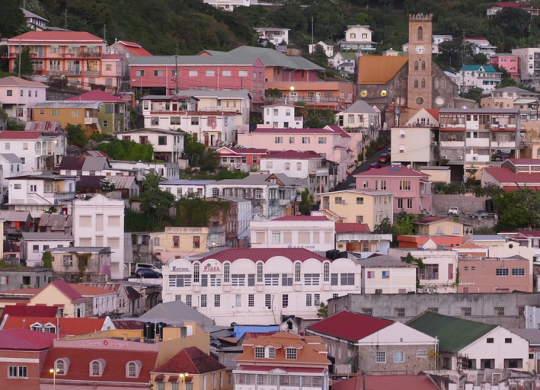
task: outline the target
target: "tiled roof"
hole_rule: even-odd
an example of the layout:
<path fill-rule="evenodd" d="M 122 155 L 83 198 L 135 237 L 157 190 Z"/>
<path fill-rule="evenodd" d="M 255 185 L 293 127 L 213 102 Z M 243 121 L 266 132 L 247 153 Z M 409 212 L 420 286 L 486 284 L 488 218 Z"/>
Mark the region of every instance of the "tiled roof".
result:
<path fill-rule="evenodd" d="M 47 85 L 40 82 L 26 80 L 18 77 L 12 76 L 7 76 L 9 77 L 0 78 L 0 86 L 23 86 L 32 87 L 34 88 L 39 87 L 48 88 L 48 86 Z"/>
<path fill-rule="evenodd" d="M 2 313 L 2 318 L 7 315 L 9 316 L 20 317 L 30 316 L 31 317 L 52 317 L 56 316 L 58 309 L 56 306 L 33 305 L 21 304 L 17 304 L 15 305 L 6 305 Z M 17 291 L 21 291 L 26 289 L 20 289 L 18 290 L 11 290 L 9 294 L 13 293 L 15 296 Z M 40 289 L 28 289 L 26 290 L 31 290 L 35 293 Z"/>
<path fill-rule="evenodd" d="M 354 233 L 352 232 L 361 233 L 369 233 L 370 231 L 369 227 L 367 224 L 359 223 L 336 223 L 335 226 L 336 233 Z"/>
<path fill-rule="evenodd" d="M 113 291 L 109 290 L 111 289 L 107 289 L 86 285 L 73 283 L 69 285 L 82 296 L 85 297 L 97 296 L 98 295 L 113 294 L 117 292 Z"/>
<path fill-rule="evenodd" d="M 280 152 L 273 152 L 264 155 L 259 158 L 264 159 L 289 159 L 293 160 L 308 159 L 322 159 L 322 156 L 314 152 L 303 152 L 291 150 L 287 150 Z"/>
<path fill-rule="evenodd" d="M 321 262 L 329 259 L 318 255 L 308 250 L 301 248 L 250 248 L 248 249 L 227 249 L 201 259 L 199 260 L 202 262 L 206 260 L 213 259 L 223 262 L 228 261 L 234 261 L 240 259 L 250 259 L 254 261 L 261 261 L 265 262 L 274 257 L 281 256 L 289 259 L 292 261 L 304 261 L 310 259 L 320 260 Z"/>
<path fill-rule="evenodd" d="M 83 297 L 68 283 L 62 280 L 58 280 L 50 283 L 44 290 L 50 288 L 53 286 L 68 298 L 70 299 L 72 303 L 83 302 L 85 301 Z"/>
<path fill-rule="evenodd" d="M 158 367 L 152 370 L 153 373 L 187 373 L 191 375 L 196 375 L 203 374 L 225 369 L 226 367 L 213 358 L 196 347 L 189 347 L 182 350 L 170 359 Z"/>
<path fill-rule="evenodd" d="M 81 95 L 73 97 L 65 100 L 70 101 L 91 101 L 112 102 L 116 102 L 125 103 L 125 101 L 113 95 L 103 91 L 99 90 L 94 90 L 85 93 Z"/>
<path fill-rule="evenodd" d="M 0 350 L 43 350 L 52 347 L 54 339 L 58 336 L 54 334 L 43 332 L 38 332 L 25 329 L 4 329 L 0 331 Z"/>
<path fill-rule="evenodd" d="M 3 329 L 12 329 L 14 328 L 29 329 L 32 324 L 37 323 L 44 325 L 45 324 L 50 323 L 56 326 L 58 320 L 60 327 L 60 335 L 80 335 L 103 330 L 106 318 L 74 318 L 38 317 L 23 317 L 8 317 L 5 322 Z"/>
<path fill-rule="evenodd" d="M 413 177 L 421 177 L 428 178 L 430 175 L 415 170 L 406 166 L 402 165 L 391 165 L 378 169 L 374 169 L 362 172 L 358 174 L 354 175 L 354 177 L 364 177 L 369 176 L 373 177 L 386 176 Z"/>
<path fill-rule="evenodd" d="M 540 172 L 531 173 L 521 172 L 517 173 L 508 168 L 502 167 L 500 168 L 490 167 L 483 170 L 488 173 L 496 180 L 502 185 L 518 186 L 518 184 L 522 186 L 526 184 L 530 186 L 540 185 Z"/>
<path fill-rule="evenodd" d="M 329 221 L 329 219 L 325 216 L 311 216 L 301 215 L 298 215 L 294 216 L 287 216 L 274 219 L 272 220 L 275 221 Z"/>
<path fill-rule="evenodd" d="M 439 119 L 439 110 L 437 109 L 426 109 L 427 112 L 431 115 L 438 121 Z"/>
<path fill-rule="evenodd" d="M 56 376 L 56 385 L 61 384 L 64 380 L 69 381 L 70 385 L 77 382 L 85 381 L 95 383 L 96 377 L 90 376 L 90 361 L 101 359 L 105 360 L 105 368 L 101 377 L 99 377 L 99 382 L 128 383 L 145 383 L 147 387 L 150 380 L 150 372 L 155 365 L 157 358 L 158 351 L 143 351 L 104 349 L 74 348 L 52 347 L 48 352 L 40 377 L 43 379 L 50 379 L 51 375 L 49 371 L 50 367 L 54 367 L 55 360 L 62 358 L 68 358 L 70 362 L 66 375 Z M 140 373 L 138 378 L 129 378 L 126 374 L 126 364 L 133 361 L 140 361 L 141 365 Z"/>
<path fill-rule="evenodd" d="M 0 132 L 0 140 L 5 140 L 34 139 L 38 139 L 43 135 L 49 135 L 40 131 L 11 131 L 5 130 Z"/>
<path fill-rule="evenodd" d="M 152 56 L 152 54 L 145 49 L 139 44 L 134 42 L 124 41 L 119 41 L 115 43 L 117 43 L 122 46 L 129 52 L 135 56 Z"/>
<path fill-rule="evenodd" d="M 431 379 L 428 375 L 424 374 L 418 375 L 366 375 L 365 378 L 366 390 L 386 390 L 390 389 L 409 390 L 438 390 L 439 388 Z M 363 390 L 363 377 L 359 375 L 346 380 L 332 382 L 332 390 Z"/>
<path fill-rule="evenodd" d="M 354 342 L 356 342 L 393 324 L 393 321 L 345 311 L 341 311 L 327 318 L 322 320 L 308 328 L 310 331 Z"/>
<path fill-rule="evenodd" d="M 48 41 L 48 43 L 63 42 L 75 42 L 81 44 L 87 44 L 91 43 L 102 44 L 104 40 L 90 33 L 81 31 L 32 31 L 10 38 L 7 42 L 14 43 L 12 42 L 18 43 L 19 41 L 26 42 L 43 42 Z"/>
<path fill-rule="evenodd" d="M 458 352 L 488 333 L 498 327 L 494 325 L 438 314 L 431 311 L 427 311 L 408 322 L 407 325 L 419 331 L 436 338 L 439 340 L 439 350 L 447 352 Z"/>
<path fill-rule="evenodd" d="M 402 56 L 360 56 L 358 59 L 358 80 L 357 84 L 385 84 L 390 81 L 403 66 L 405 66 L 408 61 L 408 57 Z"/>

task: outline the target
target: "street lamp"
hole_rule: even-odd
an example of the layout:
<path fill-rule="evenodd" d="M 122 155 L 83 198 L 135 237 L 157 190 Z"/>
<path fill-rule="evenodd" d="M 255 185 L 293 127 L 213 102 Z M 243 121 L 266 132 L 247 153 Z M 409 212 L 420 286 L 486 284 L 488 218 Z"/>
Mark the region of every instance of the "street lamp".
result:
<path fill-rule="evenodd" d="M 49 372 L 53 374 L 53 390 L 55 390 L 56 375 L 59 371 L 60 370 L 56 368 L 56 369 L 51 368 L 49 371 Z"/>
<path fill-rule="evenodd" d="M 187 372 L 185 373 L 180 373 L 179 376 L 179 380 L 183 381 L 182 382 L 182 389 L 180 390 L 185 390 L 185 384 L 186 378 L 187 378 L 189 374 Z"/>

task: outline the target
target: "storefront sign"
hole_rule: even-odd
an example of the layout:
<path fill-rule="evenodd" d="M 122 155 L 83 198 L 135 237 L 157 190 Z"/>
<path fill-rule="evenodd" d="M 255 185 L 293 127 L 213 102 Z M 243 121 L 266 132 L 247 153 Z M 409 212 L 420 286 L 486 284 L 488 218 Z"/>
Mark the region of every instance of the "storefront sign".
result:
<path fill-rule="evenodd" d="M 189 272 L 191 271 L 187 268 L 186 267 L 182 267 L 172 266 L 172 271 L 175 272 Z"/>
<path fill-rule="evenodd" d="M 217 265 L 212 265 L 211 263 L 207 263 L 203 265 L 203 272 L 220 272 L 221 270 L 219 266 Z"/>
<path fill-rule="evenodd" d="M 111 348 L 129 348 L 129 344 L 124 342 L 112 339 L 108 339 L 104 340 L 85 340 L 81 341 L 81 347 L 98 348 L 102 347 Z"/>

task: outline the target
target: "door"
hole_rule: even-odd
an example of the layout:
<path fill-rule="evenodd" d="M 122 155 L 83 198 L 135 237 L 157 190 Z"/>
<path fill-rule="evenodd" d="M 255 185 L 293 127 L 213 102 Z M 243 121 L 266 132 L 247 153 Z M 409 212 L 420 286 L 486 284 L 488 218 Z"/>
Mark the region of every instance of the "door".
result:
<path fill-rule="evenodd" d="M 316 92 L 316 102 L 320 102 L 321 100 L 321 92 Z"/>

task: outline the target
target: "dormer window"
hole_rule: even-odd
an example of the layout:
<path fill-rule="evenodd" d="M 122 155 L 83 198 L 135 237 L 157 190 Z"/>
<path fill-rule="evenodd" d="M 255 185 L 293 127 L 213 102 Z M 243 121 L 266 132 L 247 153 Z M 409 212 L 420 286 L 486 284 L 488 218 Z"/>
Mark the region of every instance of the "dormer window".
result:
<path fill-rule="evenodd" d="M 90 368 L 89 366 L 90 372 L 90 376 L 102 376 L 104 369 L 106 363 L 104 359 L 99 359 L 97 360 L 93 360 L 90 364 Z"/>
<path fill-rule="evenodd" d="M 137 360 L 138 361 L 132 361 L 127 363 L 126 368 L 126 377 L 129 378 L 138 378 L 142 366 L 141 362 Z"/>
<path fill-rule="evenodd" d="M 286 348 L 286 359 L 289 360 L 296 360 L 297 358 L 297 349 L 293 348 Z"/>
<path fill-rule="evenodd" d="M 273 359 L 275 359 L 275 348 L 273 347 L 268 347 L 268 358 Z"/>
<path fill-rule="evenodd" d="M 35 323 L 30 326 L 30 328 L 31 330 L 36 331 L 42 331 L 42 324 L 38 323 Z"/>
<path fill-rule="evenodd" d="M 68 358 L 66 358 L 56 359 L 54 367 L 57 372 L 56 375 L 66 375 L 68 371 L 69 367 L 69 363 L 70 363 Z"/>
<path fill-rule="evenodd" d="M 47 323 L 43 328 L 43 330 L 41 331 L 48 333 L 56 333 L 56 326 L 51 323 Z"/>
<path fill-rule="evenodd" d="M 255 358 L 264 358 L 265 356 L 265 348 L 263 347 L 255 347 Z"/>

